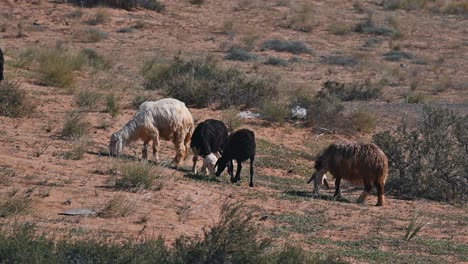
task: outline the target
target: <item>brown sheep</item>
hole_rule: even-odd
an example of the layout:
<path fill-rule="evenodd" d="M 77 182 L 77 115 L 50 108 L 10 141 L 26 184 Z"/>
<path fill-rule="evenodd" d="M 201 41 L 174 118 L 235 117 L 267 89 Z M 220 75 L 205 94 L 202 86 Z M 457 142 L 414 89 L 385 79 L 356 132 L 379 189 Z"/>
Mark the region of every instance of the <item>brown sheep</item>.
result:
<path fill-rule="evenodd" d="M 370 192 L 373 184 L 376 186 L 378 194 L 378 201 L 376 206 L 382 206 L 384 203 L 384 187 L 388 174 L 388 161 L 386 156 L 380 148 L 376 144 L 358 143 L 336 143 L 329 146 L 317 159 L 315 163 L 315 171 L 307 183 L 309 183 L 314 179 L 314 192 L 318 194 L 319 185 L 324 181 L 326 172 L 328 172 L 336 178 L 335 183 L 336 188 L 334 197 L 341 195 L 340 186 L 341 179 L 346 179 L 355 184 L 364 184 L 364 190 L 356 202 L 361 203 L 365 203 L 366 199 Z"/>

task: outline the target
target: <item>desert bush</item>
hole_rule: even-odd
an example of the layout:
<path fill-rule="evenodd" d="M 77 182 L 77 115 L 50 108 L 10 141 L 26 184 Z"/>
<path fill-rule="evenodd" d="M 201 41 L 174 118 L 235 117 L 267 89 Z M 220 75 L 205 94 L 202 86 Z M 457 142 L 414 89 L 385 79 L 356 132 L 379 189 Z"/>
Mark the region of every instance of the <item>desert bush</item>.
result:
<path fill-rule="evenodd" d="M 400 9 L 411 10 L 420 9 L 426 6 L 427 4 L 430 0 L 382 0 L 382 4 L 386 10 L 393 10 Z"/>
<path fill-rule="evenodd" d="M 267 101 L 261 106 L 260 111 L 261 117 L 266 120 L 274 122 L 278 122 L 282 123 L 282 122 L 286 121 L 289 115 L 289 111 L 288 106 L 283 103 L 279 101 Z"/>
<path fill-rule="evenodd" d="M 384 59 L 388 61 L 399 61 L 403 59 L 412 59 L 414 56 L 410 53 L 398 50 L 392 50 L 383 54 L 384 58 Z"/>
<path fill-rule="evenodd" d="M 222 263 L 269 264 L 278 263 L 293 264 L 320 263 L 340 263 L 323 261 L 314 258 L 307 252 L 298 247 L 288 246 L 280 248 L 270 246 L 270 242 L 263 238 L 259 238 L 259 231 L 255 224 L 253 214 L 242 210 L 247 206 L 235 205 L 223 206 L 220 218 L 212 227 L 203 229 L 203 235 L 191 238 L 180 236 L 172 246 L 166 246 L 163 238 L 138 240 L 129 240 L 120 241 L 103 238 L 99 239 L 77 239 L 59 238 L 55 240 L 36 233 L 33 225 L 29 224 L 16 225 L 11 232 L 0 232 L 0 259 L 5 263 L 113 263 L 117 264 L 132 263 L 156 263 L 175 264 L 190 263 L 201 264 Z"/>
<path fill-rule="evenodd" d="M 88 90 L 82 90 L 78 91 L 75 95 L 75 102 L 79 107 L 87 109 L 91 109 L 96 106 L 96 105 L 99 101 L 101 96 L 101 94 L 93 90 L 86 89 Z"/>
<path fill-rule="evenodd" d="M 439 9 L 441 13 L 448 14 L 464 15 L 468 15 L 468 2 L 464 1 L 445 1 L 446 3 Z"/>
<path fill-rule="evenodd" d="M 106 59 L 102 56 L 97 53 L 94 49 L 89 48 L 85 48 L 81 50 L 81 54 L 85 57 L 87 64 L 92 68 L 94 72 L 96 72 L 100 70 L 105 70 L 110 69 L 111 65 L 110 61 Z"/>
<path fill-rule="evenodd" d="M 109 113 L 114 119 L 121 111 L 121 107 L 120 102 L 121 98 L 119 96 L 114 93 L 109 93 L 111 94 L 107 94 L 105 98 L 106 106 L 104 112 Z"/>
<path fill-rule="evenodd" d="M 0 201 L 0 218 L 5 218 L 13 215 L 17 215 L 23 212 L 29 208 L 30 208 L 31 204 L 31 200 L 27 195 L 18 193 L 14 193 L 14 194 L 3 197 Z"/>
<path fill-rule="evenodd" d="M 245 61 L 249 61 L 257 59 L 257 56 L 248 52 L 245 50 L 239 47 L 231 47 L 228 51 L 225 57 L 225 59 L 232 60 Z"/>
<path fill-rule="evenodd" d="M 105 32 L 95 28 L 86 28 L 88 29 L 84 29 L 80 30 L 74 34 L 75 38 L 79 41 L 86 43 L 95 43 L 107 38 L 108 34 Z"/>
<path fill-rule="evenodd" d="M 468 116 L 461 116 L 448 109 L 425 106 L 422 120 L 414 129 L 410 129 L 404 119 L 396 130 L 379 133 L 373 136 L 374 142 L 385 152 L 389 159 L 390 170 L 386 188 L 404 197 L 433 199 L 439 201 L 467 201 L 468 197 L 468 153 Z"/>
<path fill-rule="evenodd" d="M 135 210 L 135 204 L 124 196 L 123 194 L 117 194 L 112 198 L 106 201 L 102 208 L 98 211 L 97 216 L 104 218 L 125 217 L 127 216 Z"/>
<path fill-rule="evenodd" d="M 428 100 L 427 96 L 421 93 L 409 93 L 411 94 L 407 94 L 404 98 L 405 103 L 414 104 L 426 103 Z"/>
<path fill-rule="evenodd" d="M 319 126 L 328 128 L 335 129 L 345 124 L 345 120 L 343 114 L 344 107 L 340 99 L 332 95 L 326 94 L 320 94 L 313 99 L 307 109 L 307 115 L 306 120 L 309 125 Z"/>
<path fill-rule="evenodd" d="M 310 3 L 297 1 L 293 3 L 290 7 L 290 12 L 287 17 L 287 27 L 296 30 L 305 32 L 309 32 L 313 30 L 314 26 L 314 16 L 313 7 Z"/>
<path fill-rule="evenodd" d="M 378 35 L 391 36 L 394 32 L 390 29 L 383 27 L 376 26 L 372 18 L 372 13 L 368 13 L 368 15 L 363 21 L 359 23 L 354 27 L 353 31 L 358 33 L 369 34 Z"/>
<path fill-rule="evenodd" d="M 78 111 L 71 111 L 66 114 L 62 131 L 62 136 L 67 138 L 78 139 L 87 134 L 89 129 L 89 124 L 86 119 L 86 114 L 83 113 Z"/>
<path fill-rule="evenodd" d="M 352 29 L 348 24 L 342 22 L 338 22 L 330 25 L 328 29 L 329 32 L 335 35 L 345 35 L 351 33 Z"/>
<path fill-rule="evenodd" d="M 262 46 L 263 51 L 264 50 L 273 50 L 279 52 L 289 52 L 295 54 L 299 54 L 304 53 L 308 54 L 312 53 L 312 50 L 307 46 L 305 42 L 301 41 L 291 41 L 275 39 L 271 39 L 264 42 Z"/>
<path fill-rule="evenodd" d="M 184 60 L 176 57 L 170 65 L 160 65 L 155 60 L 146 62 L 142 70 L 142 73 L 146 81 L 145 86 L 149 89 L 161 89 L 166 95 L 180 100 L 191 106 L 198 107 L 205 107 L 212 104 L 220 108 L 227 108 L 231 106 L 240 106 L 249 107 L 262 104 L 265 99 L 274 97 L 277 93 L 277 81 L 270 78 L 260 77 L 249 77 L 234 68 L 225 69 L 218 66 L 214 61 L 207 59 L 200 59 Z"/>
<path fill-rule="evenodd" d="M 10 117 L 22 117 L 34 112 L 35 107 L 27 96 L 25 92 L 20 90 L 20 89 L 16 83 L 8 81 L 2 81 L 0 84 L 0 115 Z"/>
<path fill-rule="evenodd" d="M 163 11 L 165 7 L 163 4 L 156 0 L 69 0 L 67 1 L 82 7 L 93 7 L 99 5 L 104 5 L 117 8 L 128 10 L 139 7 L 159 12 Z"/>
<path fill-rule="evenodd" d="M 204 0 L 190 0 L 190 3 L 194 5 L 201 6 L 204 2 Z"/>
<path fill-rule="evenodd" d="M 118 33 L 130 33 L 134 31 L 134 28 L 132 27 L 124 27 L 126 28 L 121 28 L 116 31 Z"/>
<path fill-rule="evenodd" d="M 128 190 L 135 190 L 141 188 L 150 189 L 155 181 L 160 177 L 155 167 L 151 165 L 146 162 L 133 162 L 122 165 L 119 169 L 121 177 L 115 180 L 115 187 L 119 189 Z"/>
<path fill-rule="evenodd" d="M 288 62 L 285 60 L 281 58 L 277 57 L 268 57 L 264 64 L 269 65 L 277 66 L 281 66 L 285 67 L 288 66 Z"/>
<path fill-rule="evenodd" d="M 373 132 L 376 126 L 377 120 L 377 119 L 373 113 L 366 109 L 358 109 L 350 114 L 350 115 L 346 117 L 350 125 L 349 128 L 350 128 L 354 131 L 360 132 L 363 133 L 369 133 Z"/>
<path fill-rule="evenodd" d="M 109 20 L 110 20 L 109 15 L 108 13 L 102 10 L 97 10 L 99 11 L 96 11 L 92 18 L 88 19 L 90 20 L 85 21 L 86 24 L 96 26 L 94 25 L 103 24 Z"/>
<path fill-rule="evenodd" d="M 82 140 L 75 142 L 72 148 L 72 149 L 69 150 L 64 152 L 63 153 L 62 155 L 64 159 L 69 160 L 79 160 L 83 159 L 85 153 L 89 145 L 89 142 L 85 140 Z"/>
<path fill-rule="evenodd" d="M 239 111 L 237 109 L 233 108 L 232 108 L 224 111 L 222 115 L 222 119 L 228 128 L 231 133 L 241 127 L 244 123 L 243 119 L 238 115 Z"/>
<path fill-rule="evenodd" d="M 350 66 L 354 66 L 358 64 L 358 61 L 353 58 L 337 55 L 329 55 L 327 56 L 322 56 L 321 61 L 323 63 L 331 65 Z"/>
<path fill-rule="evenodd" d="M 326 81 L 323 85 L 323 89 L 318 93 L 324 93 L 329 94 L 338 98 L 343 101 L 364 100 L 369 100 L 376 99 L 380 97 L 382 93 L 380 86 L 376 84 L 372 84 L 369 80 L 366 80 L 362 82 L 357 82 L 347 83 L 347 84 L 334 81 Z"/>

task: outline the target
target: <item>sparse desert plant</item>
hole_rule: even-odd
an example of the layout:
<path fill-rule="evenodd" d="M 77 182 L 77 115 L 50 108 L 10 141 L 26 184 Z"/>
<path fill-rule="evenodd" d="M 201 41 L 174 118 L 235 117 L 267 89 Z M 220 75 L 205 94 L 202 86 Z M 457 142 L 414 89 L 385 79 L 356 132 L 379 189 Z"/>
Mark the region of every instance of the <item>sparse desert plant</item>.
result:
<path fill-rule="evenodd" d="M 387 185 L 389 189 L 404 197 L 433 199 L 439 201 L 466 201 L 468 197 L 468 183 L 466 179 L 468 164 L 468 138 L 466 132 L 468 128 L 468 116 L 459 115 L 448 109 L 425 106 L 422 120 L 414 129 L 410 129 L 404 119 L 396 130 L 379 133 L 373 136 L 374 142 L 381 147 L 388 157 L 390 170 Z"/>
<path fill-rule="evenodd" d="M 358 109 L 349 115 L 347 118 L 349 122 L 351 128 L 355 131 L 361 132 L 364 133 L 369 133 L 373 132 L 376 126 L 377 120 L 377 118 L 369 110 L 365 109 Z"/>
<path fill-rule="evenodd" d="M 413 217 L 409 223 L 406 229 L 406 232 L 404 238 L 405 241 L 409 241 L 417 235 L 425 225 L 426 225 L 430 222 L 418 222 L 419 219 L 421 215 L 417 212 L 418 213 L 415 213 Z"/>
<path fill-rule="evenodd" d="M 231 36 L 235 36 L 237 32 L 237 26 L 234 20 L 232 19 L 227 19 L 223 21 L 222 32 L 227 35 Z"/>
<path fill-rule="evenodd" d="M 376 26 L 373 20 L 373 16 L 371 12 L 369 12 L 367 16 L 363 21 L 359 23 L 354 27 L 353 31 L 359 33 L 377 35 L 390 36 L 393 32 L 392 30 L 384 27 Z"/>
<path fill-rule="evenodd" d="M 86 115 L 84 113 L 76 111 L 71 111 L 66 114 L 62 131 L 62 136 L 67 138 L 78 139 L 87 134 L 89 129 L 89 124 L 86 119 Z"/>
<path fill-rule="evenodd" d="M 232 132 L 236 130 L 242 126 L 243 124 L 244 123 L 242 118 L 238 115 L 239 111 L 237 109 L 233 108 L 232 108 L 224 111 L 222 115 L 222 119 L 228 128 L 230 132 Z"/>
<path fill-rule="evenodd" d="M 268 121 L 274 122 L 278 122 L 282 123 L 282 122 L 286 121 L 289 115 L 289 110 L 287 106 L 279 101 L 266 101 L 261 107 L 260 109 L 260 113 L 262 118 Z"/>
<path fill-rule="evenodd" d="M 407 10 L 412 10 L 424 8 L 430 0 L 383 0 L 382 3 L 385 9 L 390 10 L 402 9 Z"/>
<path fill-rule="evenodd" d="M 146 162 L 130 162 L 132 163 L 127 163 L 121 166 L 119 169 L 121 173 L 121 177 L 115 180 L 115 187 L 119 189 L 128 190 L 132 190 L 140 188 L 148 189 L 152 187 L 155 180 L 156 180 L 160 177 L 155 167 L 151 165 Z"/>
<path fill-rule="evenodd" d="M 204 0 L 190 0 L 190 3 L 194 5 L 201 6 L 204 2 Z"/>
<path fill-rule="evenodd" d="M 329 55 L 327 56 L 322 56 L 321 61 L 323 63 L 331 65 L 350 66 L 354 66 L 358 64 L 358 62 L 356 59 L 339 55 Z"/>
<path fill-rule="evenodd" d="M 273 98 L 278 94 L 277 79 L 258 76 L 246 76 L 241 72 L 233 68 L 222 68 L 214 61 L 207 58 L 201 59 L 184 60 L 176 57 L 173 62 L 168 66 L 162 66 L 155 62 L 147 62 L 143 68 L 142 73 L 146 80 L 146 87 L 150 89 L 157 88 L 161 90 L 168 96 L 175 98 L 184 102 L 188 105 L 196 107 L 205 107 L 211 104 L 220 108 L 227 108 L 234 106 L 249 107 L 262 104 L 264 100 Z"/>
<path fill-rule="evenodd" d="M 344 107 L 340 99 L 332 95 L 326 94 L 321 94 L 313 99 L 313 100 L 308 107 L 306 120 L 309 125 L 331 128 L 333 129 L 345 125 L 345 120 L 343 114 Z"/>
<path fill-rule="evenodd" d="M 106 59 L 102 56 L 97 53 L 94 49 L 89 48 L 85 48 L 81 50 L 81 54 L 85 57 L 88 65 L 92 68 L 95 73 L 99 70 L 105 70 L 110 69 L 111 65 L 110 61 Z"/>
<path fill-rule="evenodd" d="M 26 196 L 28 195 L 18 193 L 14 193 L 0 200 L 0 218 L 4 218 L 8 217 L 12 215 L 18 215 L 18 214 L 23 212 L 29 208 L 30 208 L 31 203 L 31 199 Z"/>
<path fill-rule="evenodd" d="M 338 22 L 331 24 L 328 29 L 329 32 L 335 35 L 345 35 L 351 33 L 352 29 L 349 25 L 343 22 Z"/>
<path fill-rule="evenodd" d="M 412 59 L 414 56 L 410 53 L 398 50 L 392 50 L 383 54 L 384 58 L 384 59 L 388 61 L 399 61 L 403 59 Z"/>
<path fill-rule="evenodd" d="M 99 5 L 104 5 L 117 8 L 128 10 L 135 8 L 140 7 L 158 12 L 162 12 L 165 8 L 165 6 L 157 0 L 69 0 L 69 2 L 81 7 L 93 7 Z"/>
<path fill-rule="evenodd" d="M 445 1 L 445 5 L 444 5 L 439 9 L 441 13 L 447 14 L 466 15 L 468 14 L 468 2 L 464 1 L 458 1 L 454 0 L 456 1 Z"/>
<path fill-rule="evenodd" d="M 94 25 L 103 24 L 110 20 L 109 15 L 107 12 L 101 9 L 99 10 L 98 10 L 94 13 L 93 17 L 86 21 L 85 22 L 86 24 L 96 26 Z"/>
<path fill-rule="evenodd" d="M 125 28 L 121 28 L 116 31 L 118 33 L 130 33 L 134 31 L 134 28 L 132 27 L 123 27 Z"/>
<path fill-rule="evenodd" d="M 285 60 L 281 58 L 277 57 L 268 57 L 264 64 L 269 65 L 277 66 L 281 66 L 285 67 L 288 66 L 288 62 Z"/>
<path fill-rule="evenodd" d="M 428 100 L 427 96 L 421 93 L 412 93 L 405 95 L 404 100 L 406 103 L 413 104 L 418 104 L 427 102 Z"/>
<path fill-rule="evenodd" d="M 314 17 L 314 8 L 311 3 L 306 2 L 294 1 L 290 7 L 290 12 L 287 17 L 287 27 L 296 30 L 306 32 L 311 32 L 315 26 Z"/>
<path fill-rule="evenodd" d="M 85 140 L 80 140 L 76 142 L 75 142 L 73 146 L 70 150 L 63 152 L 63 158 L 67 160 L 79 160 L 83 159 L 83 156 L 87 149 L 89 145 L 89 142 Z"/>
<path fill-rule="evenodd" d="M 231 47 L 228 51 L 225 57 L 225 58 L 229 60 L 248 61 L 254 60 L 258 57 L 255 55 L 250 53 L 243 49 L 239 47 Z"/>
<path fill-rule="evenodd" d="M 21 117 L 29 114 L 34 112 L 35 107 L 27 96 L 25 92 L 20 90 L 17 83 L 9 81 L 2 81 L 0 84 L 0 115 L 4 116 L 13 117 Z"/>
<path fill-rule="evenodd" d="M 138 1 L 140 6 L 146 9 L 158 12 L 163 12 L 165 9 L 165 5 L 160 2 L 161 1 L 155 0 L 140 0 Z"/>
<path fill-rule="evenodd" d="M 139 29 L 145 28 L 146 23 L 142 20 L 138 20 L 133 24 L 132 28 Z"/>
<path fill-rule="evenodd" d="M 308 54 L 312 53 L 312 50 L 308 47 L 306 43 L 302 41 L 291 41 L 276 39 L 272 39 L 264 42 L 262 46 L 262 49 L 267 50 L 273 50 L 279 52 L 289 52 L 293 54 L 299 54 L 303 53 Z"/>
<path fill-rule="evenodd" d="M 104 39 L 106 39 L 108 34 L 105 32 L 95 28 L 86 28 L 88 29 L 83 29 L 76 32 L 74 35 L 76 40 L 86 43 L 93 43 L 98 42 Z"/>
<path fill-rule="evenodd" d="M 334 81 L 326 81 L 323 85 L 323 89 L 318 93 L 323 94 L 328 94 L 336 97 L 343 101 L 364 100 L 369 100 L 376 99 L 380 97 L 382 93 L 380 85 L 371 83 L 369 79 L 364 81 L 348 83 L 342 83 Z"/>
<path fill-rule="evenodd" d="M 87 89 L 88 90 L 82 90 L 78 91 L 75 95 L 75 103 L 81 108 L 91 109 L 96 106 L 96 105 L 99 101 L 101 96 L 101 94 L 96 91 Z"/>
<path fill-rule="evenodd" d="M 111 93 L 106 95 L 105 100 L 106 103 L 105 112 L 108 113 L 114 118 L 118 115 L 120 114 L 121 110 L 120 100 L 121 100 L 119 96 L 114 93 Z"/>
<path fill-rule="evenodd" d="M 117 194 L 112 198 L 106 201 L 104 205 L 103 204 L 103 208 L 98 211 L 97 216 L 104 218 L 125 217 L 132 213 L 135 209 L 135 204 L 127 198 L 122 194 Z"/>

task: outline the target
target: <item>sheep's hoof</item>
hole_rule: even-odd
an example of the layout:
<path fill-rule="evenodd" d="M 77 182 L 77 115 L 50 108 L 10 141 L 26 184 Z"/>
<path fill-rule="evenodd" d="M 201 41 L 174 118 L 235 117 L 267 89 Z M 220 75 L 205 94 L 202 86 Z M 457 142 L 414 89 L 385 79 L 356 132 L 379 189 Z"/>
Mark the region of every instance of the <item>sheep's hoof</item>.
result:
<path fill-rule="evenodd" d="M 253 183 L 249 183 L 249 187 L 254 187 L 254 184 Z"/>

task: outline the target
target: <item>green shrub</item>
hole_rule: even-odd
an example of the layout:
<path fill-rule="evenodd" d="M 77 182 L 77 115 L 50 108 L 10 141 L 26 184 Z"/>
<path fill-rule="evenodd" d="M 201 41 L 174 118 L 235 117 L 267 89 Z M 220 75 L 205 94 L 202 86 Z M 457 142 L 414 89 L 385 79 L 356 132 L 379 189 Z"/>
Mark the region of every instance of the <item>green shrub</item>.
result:
<path fill-rule="evenodd" d="M 109 20 L 109 14 L 106 12 L 102 10 L 98 10 L 91 19 L 90 19 L 84 22 L 89 25 L 94 25 L 103 24 Z"/>
<path fill-rule="evenodd" d="M 65 137 L 74 139 L 78 139 L 87 134 L 89 129 L 89 124 L 86 120 L 86 116 L 84 113 L 76 111 L 72 111 L 68 113 L 67 113 L 65 117 L 64 123 L 62 131 L 62 136 Z"/>
<path fill-rule="evenodd" d="M 111 67 L 111 63 L 102 56 L 97 53 L 94 49 L 89 48 L 85 48 L 81 50 L 81 53 L 86 59 L 87 64 L 92 68 L 94 72 L 98 71 L 99 70 L 106 70 L 110 68 Z"/>
<path fill-rule="evenodd" d="M 75 102 L 78 106 L 82 108 L 91 109 L 96 106 L 96 105 L 99 101 L 101 96 L 101 94 L 95 91 L 91 90 L 81 90 L 75 94 Z"/>
<path fill-rule="evenodd" d="M 201 6 L 204 2 L 204 0 L 190 0 L 190 3 L 194 5 Z"/>
<path fill-rule="evenodd" d="M 307 109 L 307 115 L 306 120 L 309 125 L 324 127 L 332 129 L 338 128 L 344 126 L 346 122 L 345 121 L 343 114 L 344 107 L 340 99 L 332 95 L 326 94 L 321 94 L 313 99 Z"/>
<path fill-rule="evenodd" d="M 232 108 L 224 111 L 222 115 L 222 119 L 228 128 L 231 133 L 241 127 L 244 123 L 243 119 L 238 115 L 239 111 L 236 109 Z"/>
<path fill-rule="evenodd" d="M 93 7 L 99 5 L 104 5 L 117 8 L 128 10 L 139 7 L 159 12 L 163 11 L 165 7 L 159 1 L 155 0 L 71 0 L 67 1 L 82 7 Z"/>
<path fill-rule="evenodd" d="M 383 0 L 382 3 L 385 9 L 388 10 L 404 9 L 405 10 L 412 10 L 424 8 L 430 0 Z"/>
<path fill-rule="evenodd" d="M 336 55 L 327 55 L 329 56 L 324 56 L 321 58 L 321 62 L 327 64 L 331 65 L 350 66 L 354 66 L 358 64 L 358 63 L 359 62 L 352 58 Z"/>
<path fill-rule="evenodd" d="M 296 1 L 298 2 L 294 2 L 290 8 L 290 12 L 287 17 L 287 24 L 286 26 L 292 29 L 305 32 L 311 32 L 315 26 L 314 19 L 313 6 L 309 3 Z"/>
<path fill-rule="evenodd" d="M 369 100 L 376 99 L 380 97 L 382 93 L 380 85 L 373 84 L 368 80 L 362 82 L 355 82 L 346 84 L 333 81 L 326 81 L 323 85 L 323 89 L 318 93 L 323 94 L 328 94 L 336 97 L 343 101 L 364 100 Z"/>
<path fill-rule="evenodd" d="M 301 41 L 291 41 L 275 39 L 271 39 L 273 40 L 268 40 L 263 43 L 262 48 L 264 50 L 273 50 L 279 52 L 289 52 L 293 54 L 299 54 L 304 53 L 308 54 L 312 53 L 312 50 L 307 46 L 305 42 Z"/>
<path fill-rule="evenodd" d="M 428 100 L 426 96 L 424 94 L 420 93 L 416 93 L 414 94 L 409 94 L 405 96 L 405 102 L 411 104 L 415 104 L 426 103 Z"/>
<path fill-rule="evenodd" d="M 119 168 L 122 176 L 115 181 L 115 187 L 119 189 L 128 190 L 132 190 L 140 188 L 148 189 L 152 187 L 154 181 L 159 178 L 158 174 L 155 167 L 145 162 L 134 162 L 125 164 Z"/>
<path fill-rule="evenodd" d="M 384 59 L 388 61 L 399 61 L 403 59 L 412 59 L 413 57 L 414 56 L 410 53 L 398 50 L 391 50 L 391 51 L 384 53 Z"/>
<path fill-rule="evenodd" d="M 97 216 L 104 218 L 125 217 L 127 216 L 135 210 L 135 206 L 134 203 L 127 199 L 124 195 L 120 194 L 116 195 L 112 198 L 106 201 L 103 207 L 104 208 L 101 208 L 97 214 Z"/>
<path fill-rule="evenodd" d="M 333 23 L 333 24 L 329 26 L 328 31 L 333 34 L 336 35 L 345 35 L 350 33 L 352 29 L 350 26 L 345 23 L 341 22 L 336 22 L 338 23 Z"/>
<path fill-rule="evenodd" d="M 4 116 L 13 117 L 22 117 L 34 112 L 35 107 L 27 96 L 25 92 L 20 90 L 17 84 L 12 82 L 6 81 L 2 81 L 0 84 L 0 115 Z"/>
<path fill-rule="evenodd" d="M 27 196 L 23 194 L 20 194 L 16 193 L 5 198 L 4 196 L 0 201 L 0 218 L 5 218 L 13 215 L 14 216 L 18 215 L 19 213 L 23 212 L 29 208 L 30 208 L 31 204 L 31 199 Z"/>
<path fill-rule="evenodd" d="M 107 33 L 95 28 L 87 28 L 89 29 L 84 29 L 79 31 L 75 33 L 75 38 L 80 41 L 86 43 L 95 43 L 107 38 L 108 34 Z"/>
<path fill-rule="evenodd" d="M 287 106 L 278 102 L 272 101 L 267 101 L 261 106 L 260 113 L 262 118 L 269 121 L 282 123 L 282 122 L 286 121 L 289 115 L 289 110 Z"/>
<path fill-rule="evenodd" d="M 465 178 L 468 173 L 468 137 L 466 132 L 468 128 L 468 116 L 460 116 L 447 109 L 425 106 L 422 122 L 413 129 L 409 129 L 405 121 L 394 131 L 387 131 L 375 135 L 373 140 L 386 154 L 389 159 L 390 170 L 386 188 L 404 197 L 433 199 L 439 201 L 468 201 L 468 183 Z"/>
<path fill-rule="evenodd" d="M 277 57 L 268 57 L 264 64 L 268 65 L 279 66 L 284 66 L 284 67 L 288 66 L 288 62 L 285 60 L 281 58 Z"/>
<path fill-rule="evenodd" d="M 354 27 L 353 31 L 359 33 L 368 34 L 379 35 L 390 36 L 393 34 L 393 30 L 383 27 L 376 26 L 373 21 L 372 17 L 372 13 L 368 13 L 368 15 L 366 19 L 360 23 L 359 23 Z"/>
<path fill-rule="evenodd" d="M 89 146 L 89 142 L 85 141 L 79 141 L 75 143 L 72 149 L 63 153 L 63 158 L 67 160 L 79 160 L 83 159 L 84 153 L 85 153 L 88 146 Z"/>
<path fill-rule="evenodd" d="M 105 98 L 106 104 L 105 112 L 108 113 L 114 118 L 121 112 L 120 99 L 121 101 L 120 97 L 113 93 L 107 94 Z"/>
<path fill-rule="evenodd" d="M 360 109 L 356 111 L 355 111 L 348 116 L 347 118 L 349 123 L 352 130 L 364 133 L 369 133 L 373 132 L 376 126 L 377 120 L 375 116 L 369 110 L 365 109 Z"/>
<path fill-rule="evenodd" d="M 177 58 L 169 65 L 161 65 L 154 61 L 146 62 L 143 67 L 142 73 L 146 80 L 145 86 L 149 89 L 153 89 L 157 88 L 163 91 L 166 95 L 180 100 L 191 106 L 198 107 L 205 107 L 212 104 L 220 108 L 227 108 L 231 106 L 241 106 L 248 107 L 261 105 L 264 100 L 274 98 L 277 93 L 277 81 L 261 77 L 250 77 L 246 76 L 239 71 L 233 68 L 225 69 L 220 67 L 214 62 L 208 59 L 202 59 L 184 60 Z"/>
<path fill-rule="evenodd" d="M 248 52 L 245 50 L 241 48 L 237 47 L 233 47 L 231 48 L 230 48 L 225 57 L 225 59 L 232 60 L 245 61 L 249 61 L 257 59 L 257 56 Z"/>

